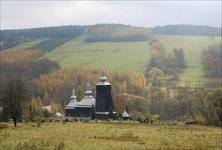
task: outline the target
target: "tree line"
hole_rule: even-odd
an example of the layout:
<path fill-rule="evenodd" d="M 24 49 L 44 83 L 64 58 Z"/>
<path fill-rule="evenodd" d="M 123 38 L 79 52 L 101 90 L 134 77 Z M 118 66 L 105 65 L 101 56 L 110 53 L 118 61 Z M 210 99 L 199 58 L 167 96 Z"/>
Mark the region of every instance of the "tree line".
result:
<path fill-rule="evenodd" d="M 161 26 L 153 27 L 152 30 L 154 34 L 161 35 L 187 35 L 204 36 L 208 36 L 212 37 L 217 36 L 221 36 L 221 28 L 219 27 L 204 26 L 198 25 L 168 25 L 164 26 Z"/>
<path fill-rule="evenodd" d="M 5 49 L 10 48 L 17 45 L 18 44 L 23 42 L 30 41 L 42 38 L 60 38 L 71 39 L 79 36 L 85 33 L 87 26 L 81 26 L 75 25 L 77 26 L 68 26 L 50 27 L 34 28 L 30 29 L 26 29 L 10 30 L 1 30 L 0 33 L 1 41 L 0 46 L 0 50 L 4 50 Z"/>
<path fill-rule="evenodd" d="M 85 34 L 87 35 L 86 42 L 112 41 L 114 42 L 123 41 L 142 41 L 150 39 L 152 36 L 152 31 L 147 28 L 142 28 L 130 26 L 119 24 L 100 24 L 96 25 L 89 26 L 85 25 L 64 26 L 52 27 L 47 27 L 27 29 L 9 30 L 1 30 L 0 33 L 1 41 L 0 46 L 0 50 L 8 49 L 17 45 L 21 43 L 38 39 L 47 39 L 45 40 L 35 46 L 34 49 L 39 49 L 45 51 L 49 51 L 62 44 L 72 39 Z"/>
<path fill-rule="evenodd" d="M 137 27 L 122 25 L 111 24 L 113 25 L 108 24 L 106 25 L 99 25 L 91 26 L 88 30 L 88 35 L 85 41 L 88 42 L 98 42 L 107 41 L 116 42 L 135 41 L 146 41 L 152 38 L 152 31 L 147 28 Z"/>
<path fill-rule="evenodd" d="M 140 119 L 145 118 L 150 119 L 154 116 L 159 116 L 158 118 L 162 120 L 174 120 L 185 121 L 194 120 L 201 124 L 205 124 L 220 125 L 222 120 L 220 116 L 222 111 L 221 104 L 222 97 L 221 96 L 222 88 L 212 88 L 206 89 L 202 87 L 193 89 L 188 87 L 177 88 L 173 90 L 169 88 L 164 89 L 157 86 L 147 84 L 146 80 L 142 74 L 134 73 L 124 73 L 108 72 L 107 74 L 110 82 L 112 83 L 112 92 L 116 110 L 118 114 L 121 114 L 125 109 L 127 107 L 132 119 Z M 15 116 L 18 120 L 35 121 L 44 120 L 44 118 L 51 115 L 47 112 L 42 110 L 42 106 L 49 105 L 53 106 L 53 111 L 54 113 L 58 111 L 63 112 L 65 107 L 68 103 L 72 88 L 76 88 L 76 94 L 79 101 L 84 96 L 84 92 L 87 82 L 91 82 L 92 86 L 96 84 L 101 71 L 92 69 L 79 67 L 72 67 L 74 68 L 54 69 L 49 72 L 40 75 L 36 74 L 39 77 L 33 78 L 32 83 L 34 87 L 34 93 L 30 92 L 30 87 L 27 88 L 27 82 L 21 78 L 14 80 L 10 80 L 3 89 L 1 103 L 3 106 L 3 117 L 7 116 L 13 118 L 15 114 L 20 116 Z M 93 92 L 95 96 L 95 86 L 93 86 Z M 155 78 L 152 80 L 160 80 Z M 20 113 L 15 113 L 14 111 L 18 112 Z M 6 120 L 9 118 L 3 118 Z"/>

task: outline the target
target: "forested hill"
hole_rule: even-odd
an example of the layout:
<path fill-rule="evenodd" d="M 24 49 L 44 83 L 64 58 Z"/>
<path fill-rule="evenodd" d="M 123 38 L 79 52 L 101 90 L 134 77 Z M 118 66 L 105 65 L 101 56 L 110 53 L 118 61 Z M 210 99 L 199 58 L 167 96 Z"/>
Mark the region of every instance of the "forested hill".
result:
<path fill-rule="evenodd" d="M 161 35 L 190 35 L 207 36 L 221 36 L 222 29 L 218 27 L 205 26 L 199 25 L 167 25 L 165 26 L 161 26 L 153 27 L 152 30 L 154 34 Z"/>
<path fill-rule="evenodd" d="M 5 49 L 10 48 L 18 44 L 23 42 L 30 41 L 37 39 L 44 38 L 53 38 L 55 39 L 60 38 L 56 41 L 64 42 L 68 40 L 79 36 L 85 33 L 85 30 L 87 26 L 59 26 L 57 27 L 53 27 L 35 28 L 29 29 L 11 30 L 4 30 L 0 31 L 0 35 L 1 41 L 0 46 L 0 50 L 4 50 Z"/>
<path fill-rule="evenodd" d="M 171 25 L 159 27 L 155 27 L 150 29 L 149 28 L 137 27 L 128 25 L 118 24 L 98 24 L 96 25 L 87 25 L 89 26 L 84 25 L 82 26 L 78 25 L 62 26 L 52 27 L 34 28 L 30 29 L 10 30 L 0 30 L 0 36 L 1 40 L 0 45 L 0 51 L 6 49 L 13 47 L 20 43 L 44 38 L 45 40 L 34 48 L 43 50 L 44 51 L 50 51 L 74 38 L 78 37 L 84 34 L 87 36 L 85 42 L 98 42 L 105 41 L 114 42 L 137 41 L 146 41 L 152 38 L 153 34 L 160 35 L 158 34 L 165 35 L 194 35 L 217 36 L 221 36 L 221 28 L 212 27 L 206 26 L 182 25 Z"/>
<path fill-rule="evenodd" d="M 41 49 L 44 47 L 43 51 L 49 51 L 55 48 L 55 46 L 58 46 L 68 41 L 81 35 L 86 34 L 87 36 L 85 43 L 86 42 L 94 42 L 109 41 L 113 42 L 126 41 L 145 41 L 149 40 L 152 36 L 152 33 L 150 29 L 146 28 L 136 27 L 127 25 L 115 24 L 96 24 L 98 25 L 84 26 L 61 26 L 55 27 L 35 28 L 31 29 L 9 30 L 4 30 L 0 31 L 1 42 L 0 45 L 0 50 L 4 50 L 5 49 L 10 48 L 20 43 L 27 41 L 31 41 L 36 39 L 45 38 L 49 40 L 42 41 L 44 42 L 39 44 L 41 45 L 37 45 L 37 49 Z"/>

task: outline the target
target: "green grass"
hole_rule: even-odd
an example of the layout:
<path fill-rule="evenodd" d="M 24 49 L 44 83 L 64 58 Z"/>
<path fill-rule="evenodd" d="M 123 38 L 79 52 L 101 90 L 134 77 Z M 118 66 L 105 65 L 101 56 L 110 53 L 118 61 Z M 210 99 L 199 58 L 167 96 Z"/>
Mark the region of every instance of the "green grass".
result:
<path fill-rule="evenodd" d="M 84 35 L 82 37 L 75 39 L 64 44 L 44 56 L 46 58 L 48 58 L 58 62 L 62 67 L 68 67 L 74 65 L 85 65 L 90 66 L 94 68 L 100 68 L 104 67 L 116 71 L 135 71 L 144 72 L 146 68 L 146 64 L 149 62 L 150 56 L 148 42 L 108 42 L 86 43 L 84 41 Z M 181 85 L 190 84 L 194 86 L 200 83 L 198 82 L 204 80 L 203 75 L 204 75 L 201 61 L 202 50 L 210 45 L 218 43 L 222 40 L 218 37 L 212 38 L 205 36 L 158 36 L 159 41 L 164 44 L 165 48 L 169 51 L 176 47 L 179 48 L 183 48 L 185 51 L 185 57 L 188 67 L 184 72 L 180 74 Z"/>
<path fill-rule="evenodd" d="M 220 150 L 221 146 L 221 129 L 216 127 L 196 126 L 163 125 L 148 125 L 137 124 L 103 123 L 64 123 L 66 124 L 58 123 L 45 123 L 39 128 L 36 126 L 21 124 L 16 128 L 10 127 L 4 129 L 0 129 L 0 149 L 5 150 L 10 150 L 19 149 L 26 150 L 30 149 L 37 150 L 56 150 L 60 149 L 69 150 L 132 150 L 140 149 L 141 150 Z"/>
<path fill-rule="evenodd" d="M 203 50 L 204 49 L 209 48 L 207 47 L 213 44 L 218 44 L 221 40 L 222 39 L 218 37 L 216 38 L 212 38 L 205 36 L 160 36 L 159 39 L 164 45 L 167 50 L 171 50 L 175 47 L 179 48 L 183 48 L 185 51 L 185 59 L 188 66 L 188 68 L 181 74 L 180 75 L 181 85 L 190 84 L 192 85 L 190 86 L 194 86 L 199 84 L 199 81 L 203 83 L 205 79 L 203 77 L 204 74 L 201 59 L 202 54 Z"/>
<path fill-rule="evenodd" d="M 42 49 L 54 47 L 53 44 L 56 44 L 56 48 L 43 56 L 43 58 L 48 58 L 57 62 L 63 67 L 77 66 L 81 65 L 99 69 L 104 68 L 114 71 L 129 71 L 144 72 L 151 56 L 150 55 L 148 42 L 145 41 L 141 42 L 108 42 L 84 43 L 86 36 L 82 36 L 67 42 L 63 44 L 57 44 L 56 40 L 52 40 L 52 43 L 48 45 L 44 41 L 48 40 L 38 40 L 36 41 L 23 43 L 11 49 L 25 49 L 33 47 Z M 185 51 L 185 57 L 188 68 L 180 74 L 180 85 L 188 85 L 195 86 L 199 84 L 199 81 L 203 83 L 207 80 L 202 76 L 204 75 L 201 60 L 202 51 L 210 45 L 218 43 L 222 40 L 220 37 L 211 38 L 206 36 L 156 36 L 162 44 L 163 43 L 168 52 L 175 48 L 183 48 Z M 41 45 L 42 42 L 45 45 Z"/>
<path fill-rule="evenodd" d="M 57 48 L 44 56 L 45 57 L 57 61 L 62 67 L 66 67 L 74 65 L 85 65 L 90 66 L 95 68 L 99 68 L 104 67 L 112 70 L 135 71 L 144 71 L 147 63 L 149 59 L 149 52 L 147 42 L 121 42 L 117 43 L 108 42 L 86 43 L 84 41 L 84 36 L 70 41 Z"/>

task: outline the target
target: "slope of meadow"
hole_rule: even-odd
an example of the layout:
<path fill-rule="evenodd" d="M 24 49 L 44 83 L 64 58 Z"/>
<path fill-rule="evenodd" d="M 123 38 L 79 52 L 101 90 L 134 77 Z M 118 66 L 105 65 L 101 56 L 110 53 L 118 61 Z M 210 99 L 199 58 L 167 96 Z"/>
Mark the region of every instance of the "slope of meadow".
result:
<path fill-rule="evenodd" d="M 204 79 L 203 76 L 204 75 L 203 68 L 201 60 L 203 50 L 209 46 L 215 44 L 217 44 L 222 41 L 220 37 L 213 38 L 205 36 L 159 36 L 158 38 L 163 44 L 167 50 L 171 50 L 175 47 L 179 48 L 179 47 L 184 49 L 185 53 L 185 59 L 188 67 L 187 68 L 184 72 L 180 74 L 180 78 L 182 85 L 186 84 L 190 84 L 193 86 L 198 85 L 200 80 L 202 83 Z"/>
<path fill-rule="evenodd" d="M 47 54 L 44 57 L 58 62 L 62 67 L 66 67 L 74 65 L 84 65 L 91 66 L 95 68 L 99 68 L 104 67 L 112 70 L 119 71 L 123 70 L 134 71 L 144 71 L 149 58 L 148 42 L 105 42 L 85 43 L 84 41 L 85 37 L 84 36 L 74 39 L 66 43 Z"/>
<path fill-rule="evenodd" d="M 57 62 L 63 67 L 75 66 L 76 65 L 88 66 L 99 69 L 103 67 L 115 71 L 133 71 L 144 72 L 151 56 L 149 52 L 149 45 L 147 41 L 129 42 L 100 42 L 88 43 L 84 42 L 86 36 L 80 36 L 61 45 L 57 47 L 53 50 L 45 54 L 42 58 L 48 58 Z M 181 85 L 191 84 L 193 86 L 198 85 L 200 80 L 202 83 L 204 80 L 203 74 L 204 76 L 201 60 L 202 51 L 210 45 L 218 43 L 222 40 L 220 37 L 195 36 L 155 36 L 165 47 L 167 51 L 171 51 L 175 47 L 179 48 L 183 48 L 185 51 L 185 57 L 188 67 L 185 71 L 180 74 Z M 41 41 L 48 40 L 43 39 L 30 42 L 26 42 L 8 50 L 15 50 L 28 49 L 36 47 Z"/>
<path fill-rule="evenodd" d="M 150 55 L 148 42 L 120 42 L 116 43 L 108 42 L 84 43 L 84 36 L 81 37 L 66 43 L 62 46 L 58 47 L 53 51 L 45 55 L 44 57 L 57 61 L 61 66 L 66 67 L 73 65 L 88 65 L 97 68 L 105 67 L 116 71 L 140 71 L 144 72 L 146 68 L 146 65 L 149 61 Z M 199 81 L 203 81 L 203 70 L 201 62 L 201 57 L 203 49 L 208 47 L 210 45 L 218 43 L 222 40 L 218 37 L 212 38 L 205 36 L 157 36 L 160 42 L 164 44 L 165 48 L 169 51 L 176 47 L 179 48 L 183 48 L 185 51 L 185 57 L 188 67 L 180 76 L 181 82 L 183 85 L 189 83 L 193 85 L 197 85 Z"/>
<path fill-rule="evenodd" d="M 81 150 L 118 150 L 122 149 L 133 150 L 137 149 L 144 150 L 158 150 L 162 149 L 171 150 L 220 150 L 221 146 L 221 129 L 216 127 L 196 126 L 165 125 L 147 125 L 126 123 L 107 123 L 66 123 L 65 124 L 59 123 L 45 123 L 39 128 L 36 126 L 21 124 L 15 129 L 12 127 L 0 130 L 0 149 L 9 150 L 16 149 L 29 150 L 27 149 L 46 150 L 57 150 L 55 149 L 74 150 L 76 149 Z"/>

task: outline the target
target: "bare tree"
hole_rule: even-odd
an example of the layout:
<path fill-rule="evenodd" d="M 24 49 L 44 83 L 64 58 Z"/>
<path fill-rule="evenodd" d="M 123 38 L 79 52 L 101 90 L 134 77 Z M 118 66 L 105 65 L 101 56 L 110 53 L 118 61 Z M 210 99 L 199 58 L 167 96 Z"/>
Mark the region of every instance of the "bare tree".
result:
<path fill-rule="evenodd" d="M 8 112 L 8 114 L 13 120 L 14 125 L 16 128 L 17 124 L 17 121 L 21 118 L 22 108 L 22 102 L 25 98 L 25 89 L 21 78 L 11 78 L 4 92 L 5 92 L 3 99 L 4 101 L 4 105 L 3 107 L 4 111 Z"/>

